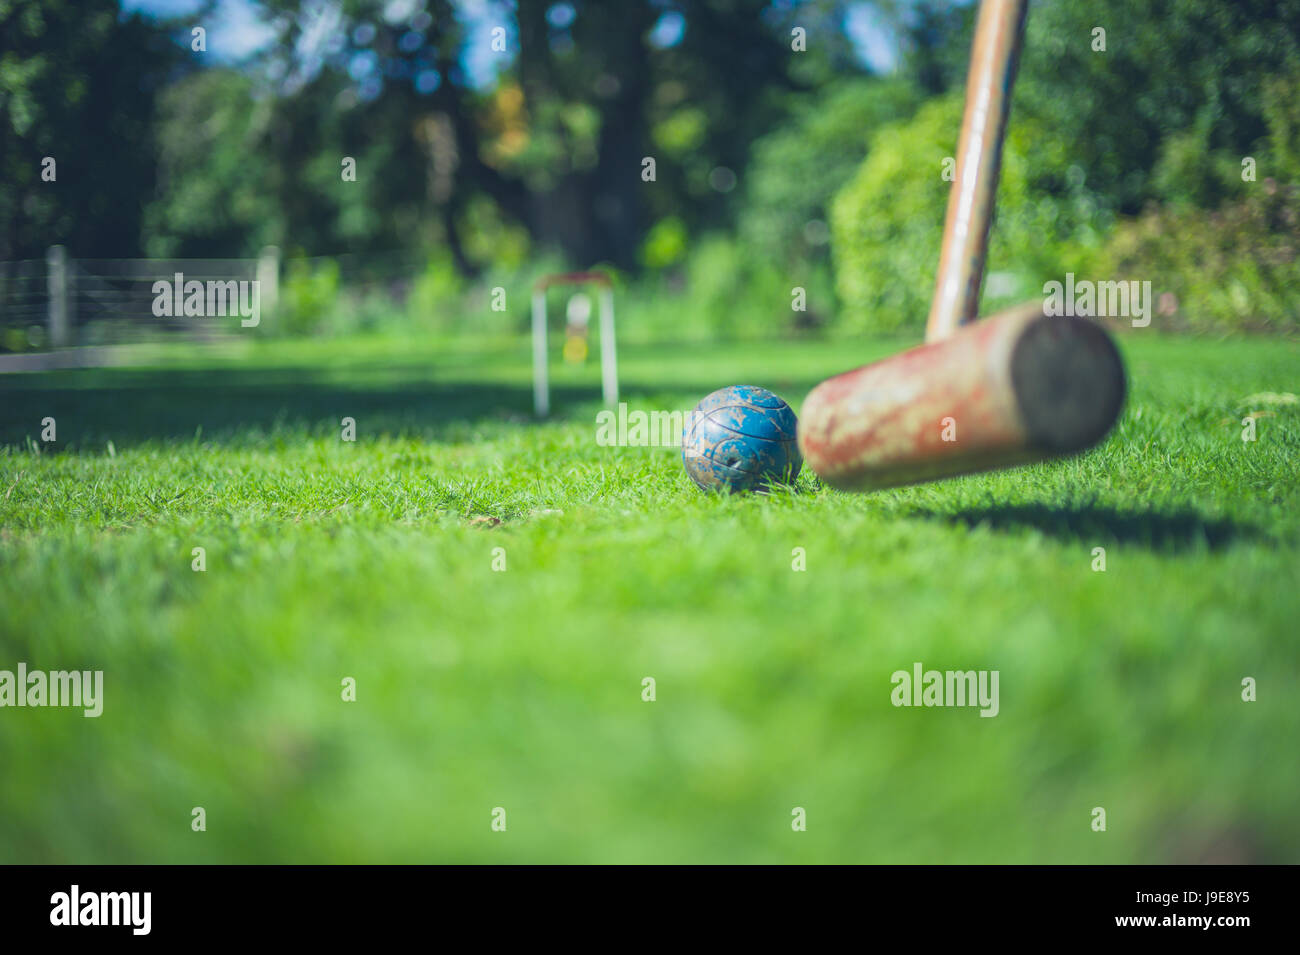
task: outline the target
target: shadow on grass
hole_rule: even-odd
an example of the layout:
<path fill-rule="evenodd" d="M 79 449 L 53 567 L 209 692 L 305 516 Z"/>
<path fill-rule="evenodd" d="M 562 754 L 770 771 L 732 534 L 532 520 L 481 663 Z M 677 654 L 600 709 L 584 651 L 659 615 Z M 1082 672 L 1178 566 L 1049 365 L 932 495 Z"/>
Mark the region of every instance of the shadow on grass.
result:
<path fill-rule="evenodd" d="M 435 437 L 455 422 L 474 423 L 486 420 L 526 421 L 532 419 L 532 392 L 529 386 L 457 381 L 332 382 L 283 374 L 281 368 L 250 371 L 158 371 L 95 375 L 93 385 L 84 372 L 61 388 L 42 381 L 41 387 L 0 388 L 0 443 L 17 444 L 39 432 L 41 419 L 49 415 L 57 420 L 60 444 L 77 448 L 110 440 L 121 447 L 148 440 L 191 440 L 200 429 L 204 441 L 239 441 L 242 437 L 284 429 L 315 431 L 338 428 L 343 417 L 355 418 L 360 435 L 384 434 Z M 552 388 L 552 402 L 558 413 L 593 397 L 590 389 L 572 387 Z"/>
<path fill-rule="evenodd" d="M 1161 551 L 1176 551 L 1201 548 L 1219 550 L 1239 541 L 1253 541 L 1261 538 L 1260 529 L 1250 524 L 1222 519 L 1212 519 L 1187 509 L 1166 512 L 1122 510 L 1099 506 L 1055 507 L 1043 504 L 1028 504 L 965 509 L 953 512 L 930 510 L 910 511 L 910 515 L 971 527 L 985 526 L 998 531 L 1035 530 L 1049 536 L 1095 544 L 1113 543 L 1134 544 Z"/>
<path fill-rule="evenodd" d="M 83 369 L 31 375 L 0 376 L 0 445 L 20 445 L 39 436 L 44 417 L 56 419 L 59 440 L 53 451 L 98 447 L 110 440 L 121 449 L 140 442 L 193 440 L 199 431 L 204 442 L 231 443 L 287 429 L 314 433 L 337 432 L 343 417 L 355 418 L 359 435 L 439 438 L 453 425 L 493 422 L 521 425 L 534 421 L 531 383 L 458 378 L 455 371 L 411 362 L 388 362 L 319 369 L 285 366 L 238 369 L 156 369 L 122 368 Z M 552 421 L 592 420 L 599 405 L 599 383 L 581 385 L 551 383 Z M 632 380 L 624 382 L 620 398 L 632 404 L 682 394 L 681 411 L 715 387 L 675 381 L 660 385 Z"/>

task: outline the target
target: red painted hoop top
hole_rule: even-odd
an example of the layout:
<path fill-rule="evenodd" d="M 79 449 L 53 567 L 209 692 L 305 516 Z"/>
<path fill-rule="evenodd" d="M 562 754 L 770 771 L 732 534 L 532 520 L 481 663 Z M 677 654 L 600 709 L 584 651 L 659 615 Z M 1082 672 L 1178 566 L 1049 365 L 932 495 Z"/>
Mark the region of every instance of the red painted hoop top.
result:
<path fill-rule="evenodd" d="M 591 272 L 581 272 L 559 273 L 542 276 L 534 284 L 533 289 L 536 293 L 557 285 L 596 284 L 609 289 L 613 288 L 612 279 L 604 272 L 589 271 Z"/>

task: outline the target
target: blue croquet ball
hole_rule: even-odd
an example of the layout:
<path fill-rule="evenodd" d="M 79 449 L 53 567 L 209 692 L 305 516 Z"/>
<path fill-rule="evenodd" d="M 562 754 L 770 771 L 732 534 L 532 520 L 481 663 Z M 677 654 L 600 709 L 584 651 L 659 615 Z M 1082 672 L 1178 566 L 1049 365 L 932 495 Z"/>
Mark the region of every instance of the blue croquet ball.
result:
<path fill-rule="evenodd" d="M 691 478 L 701 489 L 736 492 L 762 489 L 772 482 L 793 483 L 802 463 L 796 440 L 797 419 L 789 405 L 775 394 L 760 387 L 744 385 L 723 388 L 710 394 L 698 404 L 685 423 L 682 446 L 684 467 Z"/>

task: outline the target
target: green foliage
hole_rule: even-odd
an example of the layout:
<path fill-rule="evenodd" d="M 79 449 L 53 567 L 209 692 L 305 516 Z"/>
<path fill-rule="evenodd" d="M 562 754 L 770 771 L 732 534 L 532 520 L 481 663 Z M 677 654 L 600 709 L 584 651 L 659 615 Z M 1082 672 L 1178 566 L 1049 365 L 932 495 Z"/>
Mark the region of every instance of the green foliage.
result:
<path fill-rule="evenodd" d="M 1300 185 L 1280 186 L 1270 178 L 1252 185 L 1247 198 L 1212 211 L 1186 207 L 1154 208 L 1137 219 L 1124 222 L 1096 261 L 1097 274 L 1116 278 L 1152 281 L 1154 294 L 1170 293 L 1155 321 L 1164 328 L 1219 332 L 1241 330 L 1296 334 L 1300 328 Z"/>
<path fill-rule="evenodd" d="M 920 103 L 920 93 L 912 84 L 900 80 L 856 79 L 841 82 L 793 101 L 790 121 L 755 142 L 740 219 L 741 239 L 776 264 L 825 255 L 827 237 L 825 221 L 832 196 L 850 179 L 866 155 L 872 136 L 881 126 L 910 116 Z"/>
<path fill-rule="evenodd" d="M 652 138 L 655 146 L 659 147 L 672 160 L 681 161 L 700 146 L 706 135 L 708 118 L 702 109 L 691 107 L 684 107 L 670 113 L 654 126 L 652 133 Z"/>
<path fill-rule="evenodd" d="M 784 48 L 793 52 L 794 28 L 803 30 L 804 48 L 795 55 L 786 57 L 785 66 L 789 71 L 793 87 L 806 90 L 824 87 L 850 76 L 862 75 L 864 71 L 853 39 L 845 28 L 855 7 L 860 6 L 859 0 L 781 0 L 763 4 L 759 15 L 771 28 Z M 704 26 L 718 26 L 718 14 L 727 10 L 723 3 L 717 3 L 711 17 L 700 16 Z M 876 6 L 894 7 L 896 0 L 876 0 Z M 681 4 L 688 10 L 691 4 Z"/>
<path fill-rule="evenodd" d="M 1300 69 L 1272 77 L 1265 83 L 1262 107 L 1268 128 L 1267 145 L 1268 160 L 1262 170 L 1256 169 L 1257 177 L 1272 177 L 1284 183 L 1300 185 Z"/>
<path fill-rule="evenodd" d="M 254 99 L 254 80 L 235 70 L 215 69 L 197 72 L 164 89 L 159 99 L 157 116 L 159 188 L 145 215 L 147 254 L 158 258 L 207 255 L 253 256 L 266 246 L 286 241 L 287 226 L 273 190 L 274 160 L 266 146 L 269 129 L 273 127 L 274 106 L 268 99 Z"/>
<path fill-rule="evenodd" d="M 928 313 L 951 182 L 942 175 L 954 157 L 963 106 L 962 96 L 951 94 L 927 103 L 912 120 L 884 128 L 874 137 L 871 151 L 855 178 L 835 198 L 831 219 L 837 288 L 843 311 L 838 327 L 850 331 L 920 331 Z M 1059 140 L 1050 138 L 1033 120 L 1014 123 L 1005 143 L 996 217 L 990 244 L 988 271 L 1005 273 L 1005 293 L 984 302 L 987 308 L 1039 293 L 1041 283 L 1074 267 L 1080 255 L 1101 245 L 1109 220 L 1079 188 L 1081 182 Z"/>
<path fill-rule="evenodd" d="M 408 311 L 412 320 L 422 327 L 453 331 L 463 319 L 462 298 L 465 282 L 457 273 L 449 257 L 433 255 L 424 271 L 415 280 L 408 302 Z"/>
<path fill-rule="evenodd" d="M 179 69 L 184 57 L 161 26 L 137 13 L 123 14 L 114 0 L 10 0 L 0 4 L 0 209 L 0 260 L 40 258 L 52 244 L 66 244 L 74 255 L 104 257 L 130 255 L 140 248 L 141 209 L 154 189 L 156 143 L 150 124 L 156 90 Z M 55 181 L 42 179 L 45 158 L 54 159 Z"/>
<path fill-rule="evenodd" d="M 467 337 L 526 332 L 529 326 L 531 288 L 538 277 L 566 270 L 559 257 L 531 259 L 512 269 L 503 265 L 485 270 L 472 280 L 463 278 L 447 253 L 435 251 L 420 262 L 385 258 L 289 258 L 283 266 L 278 306 L 262 325 L 263 335 L 329 337 L 362 333 L 391 334 L 403 327 L 446 337 Z M 675 251 L 681 263 L 631 277 L 605 262 L 596 266 L 614 279 L 619 339 L 631 341 L 716 341 L 731 338 L 769 338 L 826 326 L 834 314 L 833 286 L 828 263 L 795 264 L 777 271 L 754 257 L 744 245 L 723 233 L 707 236 L 686 247 L 684 231 L 671 232 L 671 224 L 661 231 L 657 255 Z M 570 290 L 557 290 L 550 295 L 550 313 L 555 321 Z M 803 288 L 804 309 L 794 310 L 794 287 Z"/>
<path fill-rule="evenodd" d="M 899 75 L 907 79 L 929 96 L 941 95 L 964 84 L 968 73 L 975 18 L 978 11 L 978 3 L 955 4 L 949 0 L 909 0 L 909 10 L 901 24 L 903 41 Z"/>
<path fill-rule="evenodd" d="M 619 298 L 620 332 L 640 341 L 671 340 L 715 341 L 736 338 L 769 338 L 826 325 L 834 311 L 833 287 L 827 263 L 791 262 L 777 270 L 731 236 L 719 232 L 693 241 L 680 268 L 637 278 Z M 793 307 L 795 286 L 805 289 L 806 310 L 796 311 Z"/>
<path fill-rule="evenodd" d="M 660 269 L 680 263 L 686 254 L 688 241 L 687 228 L 680 218 L 670 215 L 656 223 L 650 230 L 642 246 L 641 261 L 647 268 Z"/>
<path fill-rule="evenodd" d="M 918 328 L 924 321 L 938 256 L 938 244 L 948 186 L 940 176 L 941 163 L 953 153 L 956 118 L 959 122 L 961 103 L 953 97 L 926 104 L 911 122 L 892 125 L 878 132 L 866 162 L 835 199 L 831 211 L 832 246 L 836 269 L 836 288 L 841 305 L 840 327 L 853 331 L 867 329 L 883 331 Z"/>
<path fill-rule="evenodd" d="M 1151 200 L 1204 205 L 1239 197 L 1241 182 L 1226 171 L 1265 146 L 1270 78 L 1295 74 L 1300 61 L 1300 0 L 1165 0 L 1161 2 L 1046 0 L 1032 5 L 1012 116 L 1013 126 L 1029 116 L 1037 118 L 1086 176 L 1086 186 L 1100 206 L 1135 215 Z M 1093 51 L 1093 29 L 1100 26 L 1106 30 L 1106 51 Z"/>
<path fill-rule="evenodd" d="M 686 283 L 691 308 L 697 312 L 697 320 L 715 335 L 732 336 L 744 330 L 754 331 L 756 325 L 761 329 L 763 321 L 779 308 L 789 309 L 789 294 L 781 295 L 781 282 L 772 270 L 753 267 L 749 258 L 735 242 L 723 236 L 708 236 L 694 245 L 688 261 Z M 766 308 L 755 309 L 755 299 L 766 300 Z"/>
<path fill-rule="evenodd" d="M 528 264 L 532 246 L 527 229 L 504 215 L 501 209 L 486 196 L 477 196 L 467 202 L 461 225 L 461 234 L 466 255 L 475 263 L 485 263 L 489 269 L 520 270 Z"/>
<path fill-rule="evenodd" d="M 493 314 L 487 322 L 478 319 L 491 310 L 487 288 L 499 282 L 508 287 L 526 287 L 529 278 L 519 273 L 494 272 L 471 284 L 459 274 L 447 252 L 433 252 L 421 265 L 401 259 L 290 259 L 284 266 L 278 307 L 263 327 L 265 335 L 335 337 L 366 333 L 389 334 L 400 328 L 447 335 L 505 331 L 509 326 L 510 317 Z"/>
<path fill-rule="evenodd" d="M 1194 128 L 1186 131 L 1170 133 L 1161 144 L 1159 155 L 1150 175 L 1151 190 L 1169 204 L 1183 206 L 1212 207 L 1229 195 L 1242 192 L 1242 168 L 1239 157 L 1210 148 L 1205 129 Z"/>
<path fill-rule="evenodd" d="M 1100 9 L 1057 1 L 1033 7 L 1004 157 L 987 269 L 1004 272 L 1000 297 L 986 294 L 984 310 L 1041 293 L 1041 284 L 1070 271 L 1110 276 L 1115 268 L 1175 293 L 1180 311 L 1166 323 L 1198 329 L 1290 329 L 1299 304 L 1290 250 L 1295 244 L 1286 190 L 1271 199 L 1255 183 L 1243 182 L 1243 157 L 1257 158 L 1257 176 L 1296 182 L 1300 149 L 1300 64 L 1299 2 L 1229 4 L 1189 0 L 1153 7 L 1106 0 Z M 954 155 L 962 104 L 955 93 L 926 104 L 915 120 L 878 136 L 856 179 L 839 196 L 832 219 L 837 283 L 847 328 L 920 329 L 929 305 L 949 185 L 934 174 L 943 157 Z M 1107 248 L 1117 211 L 1135 213 L 1152 201 L 1165 205 L 1124 226 Z M 1092 51 L 1093 27 L 1106 24 L 1107 51 Z"/>
<path fill-rule="evenodd" d="M 338 262 L 332 259 L 317 261 L 296 258 L 288 263 L 280 283 L 279 299 L 272 323 L 268 323 L 268 331 L 288 335 L 312 334 L 323 329 L 332 313 L 340 304 L 340 271 Z"/>
<path fill-rule="evenodd" d="M 496 87 L 473 89 L 459 65 L 468 29 L 451 0 L 428 0 L 403 20 L 382 0 L 343 4 L 337 35 L 320 61 L 304 62 L 296 45 L 306 21 L 299 0 L 266 0 L 266 14 L 287 24 L 276 43 L 249 63 L 223 66 L 187 53 L 178 24 L 120 12 L 111 0 L 16 0 L 0 8 L 0 258 L 39 257 L 55 241 L 77 256 L 250 257 L 272 243 L 291 255 L 375 256 L 399 251 L 455 269 L 466 286 L 453 292 L 445 275 L 424 275 L 412 287 L 357 283 L 346 265 L 331 293 L 318 277 L 291 276 L 285 330 L 339 333 L 401 320 L 453 328 L 456 302 L 478 302 L 488 274 L 507 284 L 555 254 L 566 268 L 605 262 L 649 272 L 628 291 L 654 331 L 704 338 L 788 330 L 790 288 L 810 289 L 809 326 L 916 330 L 928 305 L 948 184 L 938 178 L 938 161 L 953 154 L 975 5 L 932 0 L 879 5 L 901 37 L 900 72 L 890 79 L 866 76 L 844 31 L 847 0 L 701 0 L 680 6 L 683 34 L 667 46 L 648 40 L 666 8 L 649 0 L 620 4 L 573 0 L 572 19 L 556 18 L 545 0 L 513 4 L 513 45 L 529 55 L 504 58 Z M 999 275 L 986 296 L 986 308 L 1038 292 L 1042 281 L 1086 268 L 1118 216 L 1137 216 L 1154 202 L 1177 209 L 1155 214 L 1218 235 L 1206 211 L 1225 206 L 1224 222 L 1254 223 L 1241 161 L 1255 159 L 1258 179 L 1300 184 L 1300 0 L 1037 1 L 1030 12 L 989 264 Z M 1189 325 L 1220 328 L 1235 313 L 1249 326 L 1276 327 L 1287 309 L 1284 274 L 1245 264 L 1222 273 L 1237 306 L 1214 303 Z M 1166 284 L 1193 290 L 1200 278 L 1182 253 L 1150 253 L 1191 270 Z M 823 282 L 832 237 L 843 318 Z M 40 182 L 40 159 L 58 159 L 58 183 Z M 647 154 L 659 161 L 653 184 L 636 175 Z M 805 28 L 809 49 L 793 53 L 790 32 Z M 356 160 L 356 181 L 339 176 L 344 156 Z M 1129 261 L 1131 236 L 1106 261 Z M 1106 50 L 1092 49 L 1098 24 L 1106 28 Z"/>

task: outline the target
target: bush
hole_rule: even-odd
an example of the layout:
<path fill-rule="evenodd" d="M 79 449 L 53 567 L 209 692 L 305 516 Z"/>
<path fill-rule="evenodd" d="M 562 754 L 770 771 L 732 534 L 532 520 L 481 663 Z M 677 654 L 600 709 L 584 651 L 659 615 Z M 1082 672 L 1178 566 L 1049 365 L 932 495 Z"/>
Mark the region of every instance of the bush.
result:
<path fill-rule="evenodd" d="M 1209 205 L 1241 199 L 1240 160 L 1264 148 L 1269 104 L 1294 107 L 1294 99 L 1269 99 L 1270 78 L 1300 69 L 1300 0 L 1165 0 L 1159 3 L 1135 3 L 1131 0 L 1041 0 L 1031 7 L 1013 110 L 1013 125 L 1031 115 L 1066 144 L 1070 158 L 1083 170 L 1096 200 L 1122 215 L 1139 215 L 1151 201 Z M 1105 28 L 1105 51 L 1094 49 L 1096 28 Z"/>
<path fill-rule="evenodd" d="M 867 153 L 872 135 L 881 127 L 913 115 L 922 97 L 914 85 L 903 80 L 853 79 L 806 98 L 795 107 L 796 119 L 755 142 L 746 177 L 745 205 L 740 217 L 740 235 L 750 247 L 774 262 L 787 263 L 794 259 L 823 258 L 826 250 L 825 221 L 833 195 L 852 177 Z"/>
<path fill-rule="evenodd" d="M 620 341 L 704 341 L 763 338 L 785 335 L 825 323 L 834 310 L 833 288 L 829 268 L 823 263 L 790 262 L 777 269 L 755 255 L 752 249 L 727 234 L 709 234 L 691 243 L 682 268 L 642 275 L 617 292 Z M 804 288 L 806 310 L 794 311 L 792 289 Z"/>
<path fill-rule="evenodd" d="M 963 107 L 961 94 L 950 94 L 927 103 L 912 120 L 882 129 L 874 139 L 869 156 L 832 204 L 831 222 L 836 289 L 843 309 L 838 326 L 850 332 L 921 331 L 931 300 L 951 182 L 942 176 L 946 161 L 954 157 Z M 1060 141 L 1048 136 L 1036 122 L 1013 120 L 1005 145 L 996 216 L 990 243 L 988 270 L 1002 273 L 996 288 L 985 294 L 985 310 L 1040 295 L 1043 283 L 1077 267 L 1081 258 L 1102 246 L 1111 220 L 1083 190 L 1083 174 L 1072 165 Z"/>
<path fill-rule="evenodd" d="M 291 336 L 312 334 L 324 328 L 339 302 L 340 284 L 340 270 L 337 261 L 330 259 L 315 262 L 305 259 L 294 259 L 289 262 L 280 283 L 279 298 L 273 319 L 268 327 L 276 333 Z"/>
<path fill-rule="evenodd" d="M 1165 328 L 1223 332 L 1233 330 L 1297 333 L 1300 329 L 1300 188 L 1266 179 L 1254 186 L 1246 199 L 1209 211 L 1186 207 L 1153 208 L 1139 218 L 1121 223 L 1112 241 L 1096 260 L 1097 273 L 1120 279 L 1150 280 L 1159 304 L 1154 322 Z"/>
<path fill-rule="evenodd" d="M 457 272 L 449 256 L 432 256 L 425 269 L 415 280 L 407 305 L 409 317 L 415 325 L 442 330 L 451 329 L 463 324 L 463 280 Z"/>
<path fill-rule="evenodd" d="M 1300 185 L 1300 68 L 1273 77 L 1265 84 L 1262 108 L 1265 115 L 1268 130 L 1266 167 L 1259 177 L 1271 176 L 1286 184 Z"/>

